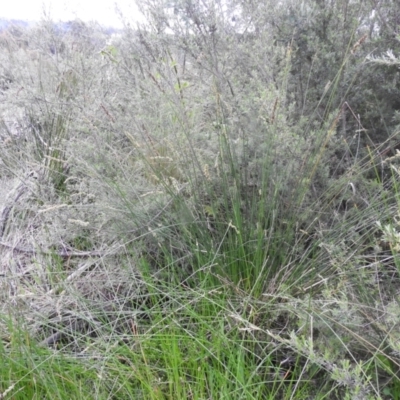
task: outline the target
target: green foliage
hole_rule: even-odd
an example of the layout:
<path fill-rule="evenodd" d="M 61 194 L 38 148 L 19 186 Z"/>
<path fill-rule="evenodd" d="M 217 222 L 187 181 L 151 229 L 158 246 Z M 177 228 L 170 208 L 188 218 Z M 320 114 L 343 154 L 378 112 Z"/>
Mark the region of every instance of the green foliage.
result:
<path fill-rule="evenodd" d="M 63 35 L 49 20 L 28 31 L 11 31 L 0 39 L 1 140 L 0 233 L 2 277 L 0 282 L 1 378 L 0 397 L 29 398 L 203 399 L 207 398 L 260 399 L 326 398 L 377 399 L 395 395 L 399 385 L 398 310 L 399 248 L 397 141 L 397 40 L 393 36 L 399 7 L 391 1 L 374 5 L 359 1 L 304 1 L 206 2 L 141 0 L 138 5 L 148 19 L 134 29 L 128 26 L 113 39 L 96 27 L 74 21 Z"/>

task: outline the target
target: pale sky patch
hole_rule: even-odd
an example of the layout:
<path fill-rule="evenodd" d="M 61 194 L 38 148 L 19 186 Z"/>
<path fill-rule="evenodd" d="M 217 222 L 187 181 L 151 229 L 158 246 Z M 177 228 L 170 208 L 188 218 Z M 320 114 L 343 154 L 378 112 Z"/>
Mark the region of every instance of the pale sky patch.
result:
<path fill-rule="evenodd" d="M 116 11 L 116 6 L 120 9 L 126 21 L 133 22 L 140 19 L 134 0 L 8 0 L 1 0 L 0 13 L 0 18 L 17 19 L 32 21 L 38 21 L 45 16 L 49 17 L 55 21 L 69 21 L 77 18 L 84 21 L 96 21 L 107 26 L 122 27 L 122 22 Z"/>

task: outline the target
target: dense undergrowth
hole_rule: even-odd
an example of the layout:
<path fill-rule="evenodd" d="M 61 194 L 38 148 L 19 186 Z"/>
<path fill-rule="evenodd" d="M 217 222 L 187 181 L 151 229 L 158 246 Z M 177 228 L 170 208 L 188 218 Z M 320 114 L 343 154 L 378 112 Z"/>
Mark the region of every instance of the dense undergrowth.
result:
<path fill-rule="evenodd" d="M 374 15 L 364 3 L 341 1 L 340 13 L 328 7 L 321 13 L 319 2 L 309 1 L 297 8 L 255 2 L 254 7 L 232 2 L 227 9 L 176 2 L 174 13 L 158 4 L 141 2 L 148 24 L 133 29 L 127 26 L 120 36 L 111 38 L 98 27 L 76 22 L 64 33 L 49 21 L 27 31 L 14 27 L 0 37 L 1 58 L 0 275 L 0 399 L 61 398 L 72 399 L 397 399 L 400 393 L 399 290 L 399 204 L 396 105 L 386 109 L 384 85 L 374 92 L 372 73 L 396 66 L 397 58 L 371 58 L 371 47 L 379 48 L 378 57 L 388 50 L 386 37 L 396 5 L 385 5 Z M 330 40 L 339 23 L 344 26 L 340 42 Z M 396 72 L 387 72 L 393 79 L 388 96 L 398 89 Z"/>

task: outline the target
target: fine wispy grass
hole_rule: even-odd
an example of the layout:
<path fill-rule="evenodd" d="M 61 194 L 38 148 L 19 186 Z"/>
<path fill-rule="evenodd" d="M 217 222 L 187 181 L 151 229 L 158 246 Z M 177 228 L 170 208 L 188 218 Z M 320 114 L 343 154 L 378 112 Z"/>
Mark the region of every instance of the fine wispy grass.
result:
<path fill-rule="evenodd" d="M 270 49 L 271 72 L 275 62 L 281 65 L 274 85 L 264 86 L 247 72 L 248 64 L 233 71 L 223 67 L 232 49 L 246 51 L 228 35 L 226 46 L 213 47 L 196 57 L 187 50 L 189 62 L 181 59 L 186 37 L 177 40 L 127 29 L 123 36 L 110 45 L 105 34 L 89 26 L 78 26 L 71 34 L 60 37 L 48 22 L 25 34 L 30 46 L 23 48 L 11 39 L 2 47 L 3 77 L 10 76 L 2 91 L 0 219 L 0 399 L 362 399 L 398 398 L 400 393 L 399 296 L 399 199 L 397 155 L 384 159 L 381 153 L 391 146 L 392 136 L 374 150 L 368 145 L 361 129 L 347 141 L 337 134 L 346 106 L 335 107 L 333 101 L 343 71 L 326 87 L 324 119 L 316 124 L 315 115 L 304 115 L 294 124 L 290 117 L 292 106 L 289 90 L 293 48 L 286 44 Z M 343 69 L 350 58 L 354 39 L 342 61 Z"/>

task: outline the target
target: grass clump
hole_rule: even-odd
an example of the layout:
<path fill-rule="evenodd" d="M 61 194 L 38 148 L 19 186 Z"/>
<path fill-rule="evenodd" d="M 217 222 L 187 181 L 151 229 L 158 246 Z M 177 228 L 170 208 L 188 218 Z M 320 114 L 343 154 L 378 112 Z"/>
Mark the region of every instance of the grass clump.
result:
<path fill-rule="evenodd" d="M 350 37 L 330 84 L 322 92 L 310 69 L 310 91 L 292 93 L 293 85 L 305 76 L 297 61 L 304 51 L 296 33 L 261 51 L 261 43 L 274 42 L 274 32 L 260 28 L 269 17 L 260 2 L 256 11 L 243 8 L 241 23 L 250 15 L 259 15 L 251 29 L 234 33 L 226 11 L 213 13 L 212 7 L 179 9 L 174 13 L 141 3 L 152 24 L 127 29 L 113 41 L 98 27 L 75 24 L 63 36 L 47 21 L 24 34 L 29 44 L 25 49 L 7 41 L 2 88 L 0 191 L 1 300 L 0 389 L 1 398 L 230 399 L 371 399 L 396 398 L 399 389 L 398 302 L 398 210 L 396 130 L 374 149 L 355 115 L 349 118 L 350 73 L 361 67 L 352 56 L 353 41 Z M 285 31 L 289 26 L 282 8 L 272 7 Z M 170 31 L 162 31 L 163 17 L 171 18 Z"/>

